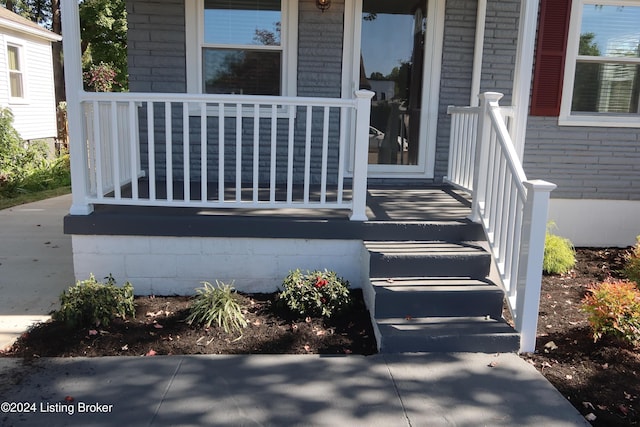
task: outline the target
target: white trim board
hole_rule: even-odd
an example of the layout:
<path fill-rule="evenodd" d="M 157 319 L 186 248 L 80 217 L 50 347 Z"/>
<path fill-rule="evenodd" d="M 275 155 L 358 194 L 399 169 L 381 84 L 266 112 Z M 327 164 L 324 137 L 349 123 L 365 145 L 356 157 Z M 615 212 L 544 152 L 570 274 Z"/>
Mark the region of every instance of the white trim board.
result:
<path fill-rule="evenodd" d="M 626 247 L 634 244 L 636 236 L 640 235 L 640 201 L 586 199 L 552 199 L 550 201 L 548 218 L 555 223 L 557 227 L 553 233 L 570 239 L 576 247 Z"/>

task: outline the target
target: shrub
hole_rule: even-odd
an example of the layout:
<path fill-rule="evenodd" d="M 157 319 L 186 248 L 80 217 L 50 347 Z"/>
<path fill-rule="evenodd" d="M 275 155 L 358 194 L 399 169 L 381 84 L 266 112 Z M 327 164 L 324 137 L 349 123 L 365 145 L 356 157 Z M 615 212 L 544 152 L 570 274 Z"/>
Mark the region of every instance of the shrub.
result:
<path fill-rule="evenodd" d="M 575 257 L 575 250 L 570 240 L 553 234 L 549 231 L 554 225 L 551 221 L 547 227 L 545 242 L 543 264 L 543 271 L 548 274 L 564 274 L 570 271 L 576 262 Z"/>
<path fill-rule="evenodd" d="M 640 342 L 640 292 L 634 283 L 622 280 L 609 279 L 603 282 L 592 285 L 587 291 L 588 293 L 583 300 L 582 308 L 589 315 L 588 320 L 593 332 L 594 342 L 606 335 L 612 335 L 631 343 L 636 344 Z"/>
<path fill-rule="evenodd" d="M 283 289 L 278 298 L 285 303 L 290 310 L 305 316 L 317 316 L 330 317 L 335 313 L 344 309 L 350 305 L 351 301 L 348 281 L 338 277 L 334 271 L 314 271 L 303 274 L 298 270 L 290 272 L 283 282 Z"/>
<path fill-rule="evenodd" d="M 640 235 L 636 239 L 636 244 L 633 248 L 630 253 L 627 254 L 625 258 L 624 275 L 631 281 L 635 282 L 637 286 L 640 286 Z"/>
<path fill-rule="evenodd" d="M 203 287 L 196 289 L 197 295 L 190 309 L 190 313 L 187 319 L 188 324 L 196 323 L 204 326 L 208 328 L 214 322 L 227 333 L 234 331 L 240 332 L 247 324 L 242 308 L 237 299 L 236 292 L 232 286 L 216 281 L 216 288 L 210 282 L 203 282 Z"/>
<path fill-rule="evenodd" d="M 69 327 L 79 327 L 107 325 L 116 317 L 124 318 L 128 315 L 135 316 L 135 309 L 133 297 L 133 287 L 128 281 L 121 287 L 116 286 L 115 280 L 110 274 L 106 279 L 106 284 L 98 282 L 92 274 L 88 280 L 79 281 L 75 286 L 71 287 L 60 296 L 61 308 L 53 314 L 53 319 L 65 322 Z"/>

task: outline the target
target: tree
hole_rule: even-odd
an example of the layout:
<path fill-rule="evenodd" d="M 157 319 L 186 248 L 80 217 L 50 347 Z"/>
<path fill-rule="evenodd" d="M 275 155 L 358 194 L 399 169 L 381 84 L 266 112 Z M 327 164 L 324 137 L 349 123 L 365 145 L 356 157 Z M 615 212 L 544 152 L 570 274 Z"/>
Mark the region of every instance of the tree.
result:
<path fill-rule="evenodd" d="M 128 89 L 127 56 L 127 36 L 126 6 L 124 0 L 83 0 L 79 6 L 81 33 L 82 40 L 81 44 L 83 67 L 85 72 L 100 64 L 106 64 L 115 71 L 115 89 L 124 90 Z"/>

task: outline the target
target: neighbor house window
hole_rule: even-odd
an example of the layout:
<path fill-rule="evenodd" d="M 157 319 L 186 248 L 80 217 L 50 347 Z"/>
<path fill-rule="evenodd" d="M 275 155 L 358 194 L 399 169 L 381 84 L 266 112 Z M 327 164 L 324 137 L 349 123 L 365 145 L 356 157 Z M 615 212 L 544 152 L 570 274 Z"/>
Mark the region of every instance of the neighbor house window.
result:
<path fill-rule="evenodd" d="M 9 78 L 10 98 L 24 98 L 24 84 L 23 71 L 24 71 L 21 51 L 21 47 L 16 45 L 8 44 L 7 47 L 8 69 Z"/>
<path fill-rule="evenodd" d="M 564 83 L 560 119 L 568 124 L 616 125 L 638 126 L 638 115 L 640 111 L 640 1 L 630 0 L 600 2 L 588 0 L 575 0 L 572 8 L 564 75 Z"/>
<path fill-rule="evenodd" d="M 275 96 L 295 94 L 295 70 L 297 23 L 297 0 L 199 0 L 195 2 L 186 2 L 188 85 L 188 92 L 220 94 L 270 95 Z M 196 3 L 195 7 L 189 3 Z"/>

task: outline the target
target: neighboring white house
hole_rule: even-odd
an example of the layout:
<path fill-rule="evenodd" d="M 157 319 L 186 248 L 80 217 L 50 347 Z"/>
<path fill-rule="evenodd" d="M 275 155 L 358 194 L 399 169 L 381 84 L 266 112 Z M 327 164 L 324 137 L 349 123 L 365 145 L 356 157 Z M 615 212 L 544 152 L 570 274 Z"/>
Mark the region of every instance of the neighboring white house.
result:
<path fill-rule="evenodd" d="M 14 126 L 24 140 L 54 138 L 57 134 L 57 128 L 51 43 L 60 41 L 61 37 L 14 13 L 0 6 L 0 106 L 10 108 L 14 115 Z"/>

